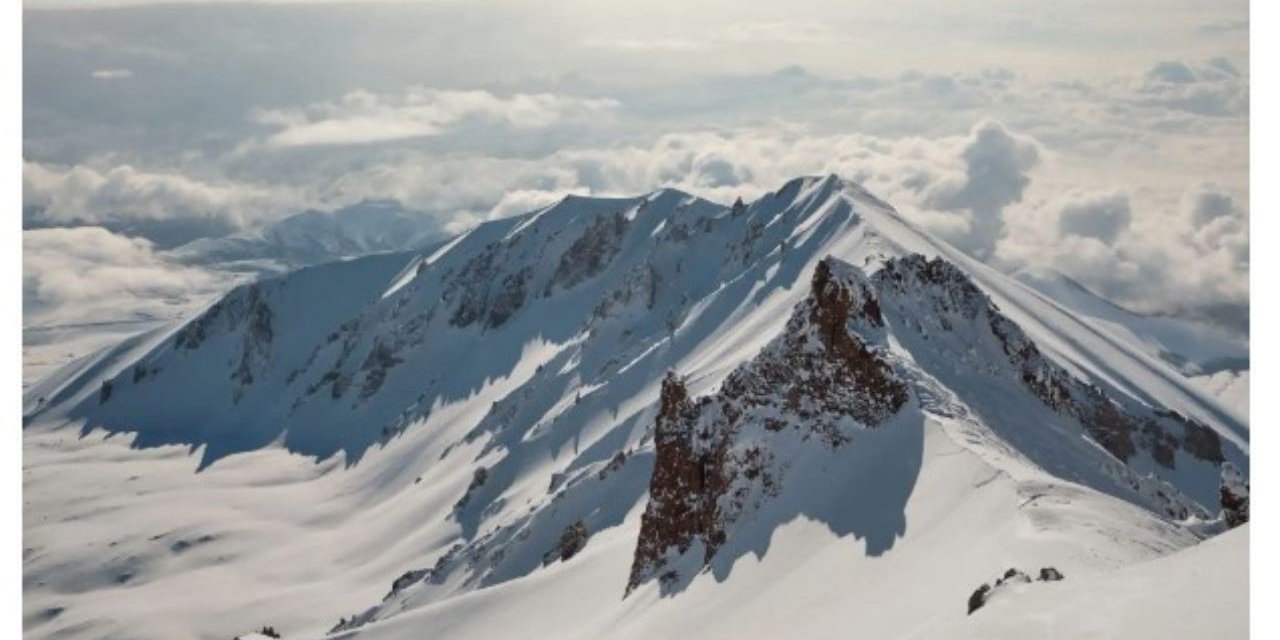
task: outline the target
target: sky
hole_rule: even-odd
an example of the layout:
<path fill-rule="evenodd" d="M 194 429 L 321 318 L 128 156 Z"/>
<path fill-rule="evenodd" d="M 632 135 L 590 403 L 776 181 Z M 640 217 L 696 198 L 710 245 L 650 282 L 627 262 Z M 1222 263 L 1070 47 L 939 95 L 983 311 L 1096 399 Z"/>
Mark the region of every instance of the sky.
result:
<path fill-rule="evenodd" d="M 169 250 L 193 240 L 249 231 L 309 208 L 331 209 L 369 199 L 393 199 L 454 231 L 553 202 L 565 194 L 638 194 L 671 185 L 722 202 L 754 198 L 796 176 L 835 173 L 860 182 L 917 222 L 1003 271 L 1055 269 L 1133 310 L 1205 319 L 1247 333 L 1249 248 L 1249 66 L 1247 1 L 1229 0 L 885 2 L 499 1 L 153 4 L 108 1 L 28 0 L 24 13 L 24 324 L 99 317 L 107 309 L 227 286 L 225 277 L 171 260 Z"/>

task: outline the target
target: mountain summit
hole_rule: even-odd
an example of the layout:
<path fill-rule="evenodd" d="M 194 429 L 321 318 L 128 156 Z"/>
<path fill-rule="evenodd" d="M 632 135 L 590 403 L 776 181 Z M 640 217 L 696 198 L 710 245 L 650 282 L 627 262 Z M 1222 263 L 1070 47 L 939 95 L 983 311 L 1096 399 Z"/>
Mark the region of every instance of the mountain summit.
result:
<path fill-rule="evenodd" d="M 1035 629 L 1037 599 L 1107 582 L 1247 519 L 1248 429 L 1164 359 L 929 236 L 857 184 L 829 176 L 795 179 L 754 202 L 725 206 L 670 189 L 635 198 L 570 197 L 522 216 L 488 222 L 430 251 L 389 254 L 314 267 L 240 287 L 174 333 L 143 336 L 35 385 L 26 393 L 28 430 L 132 434 L 131 451 L 198 451 L 200 472 L 180 481 L 191 496 L 213 482 L 232 509 L 253 509 L 262 482 L 301 501 L 280 512 L 209 536 L 207 569 L 218 548 L 264 583 L 246 588 L 240 610 L 267 617 L 266 601 L 303 637 L 475 637 L 510 634 L 556 637 L 771 636 L 832 637 L 854 616 L 870 637 L 981 635 L 993 628 Z M 126 544 L 139 569 L 127 580 L 138 595 L 187 584 L 166 550 L 139 539 Z M 266 469 L 291 453 L 316 459 L 285 482 Z M 197 515 L 170 514 L 165 528 L 191 534 L 214 525 Z M 31 579 L 51 580 L 67 567 L 40 558 L 25 567 Z M 308 549 L 313 569 L 277 563 L 302 560 L 267 548 L 281 543 Z M 299 590 L 278 580 L 281 572 L 336 586 Z M 159 519 L 160 503 L 141 499 L 126 508 Z M 234 632 L 192 613 L 201 633 Z M 899 590 L 890 604 L 867 606 L 885 589 Z M 1028 580 L 985 584 L 1008 569 Z M 965 608 L 981 584 L 980 610 Z"/>

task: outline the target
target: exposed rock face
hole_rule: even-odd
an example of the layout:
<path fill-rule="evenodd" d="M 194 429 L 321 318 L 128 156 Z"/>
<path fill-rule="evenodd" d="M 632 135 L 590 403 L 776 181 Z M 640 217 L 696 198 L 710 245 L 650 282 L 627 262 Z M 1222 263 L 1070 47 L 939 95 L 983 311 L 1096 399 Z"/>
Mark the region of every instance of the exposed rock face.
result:
<path fill-rule="evenodd" d="M 384 597 L 384 601 L 413 584 L 421 581 L 431 575 L 432 570 L 429 568 L 411 570 L 406 572 L 393 581 L 391 588 L 388 594 Z"/>
<path fill-rule="evenodd" d="M 593 310 L 587 325 L 594 330 L 607 319 L 631 310 L 639 315 L 638 310 L 651 311 L 655 303 L 661 278 L 652 264 L 646 263 L 631 269 L 620 284 L 608 291 Z"/>
<path fill-rule="evenodd" d="M 1180 449 L 1199 459 L 1219 463 L 1224 459 L 1219 435 L 1207 426 L 1172 411 L 1153 410 L 1135 405 L 1121 405 L 1095 386 L 1083 383 L 1043 355 L 1038 347 L 981 292 L 958 267 L 939 258 L 929 260 L 918 254 L 887 261 L 883 268 L 871 280 L 881 295 L 908 296 L 931 303 L 930 313 L 941 319 L 941 329 L 951 330 L 956 321 L 986 323 L 1016 371 L 1021 383 L 1046 405 L 1058 412 L 1077 419 L 1096 442 L 1122 462 L 1126 462 L 1140 452 L 1146 452 L 1159 464 L 1167 468 L 1174 468 L 1176 450 Z"/>
<path fill-rule="evenodd" d="M 531 271 L 528 267 L 512 273 L 501 273 L 510 248 L 507 242 L 496 242 L 489 245 L 460 269 L 449 285 L 444 295 L 446 300 L 457 302 L 451 321 L 454 326 L 464 327 L 481 322 L 485 328 L 494 328 L 504 325 L 524 304 Z"/>
<path fill-rule="evenodd" d="M 619 251 L 628 226 L 628 220 L 621 211 L 612 215 L 598 216 L 569 247 L 561 257 L 548 288 L 548 293 L 552 286 L 570 288 L 600 273 Z"/>
<path fill-rule="evenodd" d="M 1233 464 L 1225 463 L 1222 469 L 1222 478 L 1220 490 L 1220 499 L 1224 521 L 1229 528 L 1234 528 L 1249 522 L 1249 485 L 1247 480 Z"/>
<path fill-rule="evenodd" d="M 861 274 L 841 262 L 823 261 L 814 272 L 811 295 L 796 308 L 784 332 L 751 361 L 728 376 L 719 393 L 693 402 L 684 384 L 671 372 L 663 381 L 655 432 L 656 461 L 650 485 L 650 501 L 644 516 L 627 590 L 657 575 L 669 579 L 668 560 L 700 545 L 703 567 L 714 557 L 740 514 L 777 495 L 785 466 L 776 462 L 773 445 L 778 438 L 798 438 L 815 446 L 836 447 L 846 444 L 856 430 L 880 425 L 908 401 L 907 388 L 877 350 L 849 331 L 851 325 L 878 327 L 884 324 L 872 291 Z"/>
<path fill-rule="evenodd" d="M 193 351 L 198 349 L 213 335 L 217 326 L 223 323 L 227 332 L 241 331 L 239 356 L 230 377 L 235 384 L 233 388 L 233 400 L 238 402 L 247 388 L 253 384 L 257 375 L 266 367 L 271 356 L 274 333 L 274 313 L 260 284 L 252 284 L 239 289 L 213 305 L 196 319 L 179 330 L 174 337 L 174 349 L 181 351 Z M 147 370 L 134 371 L 134 383 L 141 383 L 147 378 Z"/>
<path fill-rule="evenodd" d="M 1016 568 L 1010 568 L 999 578 L 994 582 L 994 586 L 985 583 L 979 586 L 969 597 L 967 603 L 967 613 L 971 615 L 986 604 L 991 598 L 1004 589 L 1013 584 L 1029 584 L 1033 582 L 1032 578 L 1026 573 Z M 1045 567 L 1040 569 L 1036 582 L 1054 582 L 1064 580 L 1064 575 L 1054 567 Z"/>
<path fill-rule="evenodd" d="M 706 555 L 708 559 L 719 542 L 723 540 L 723 532 L 715 516 L 715 500 L 723 489 L 723 450 L 697 451 L 692 424 L 698 419 L 698 408 L 689 400 L 686 386 L 671 372 L 663 381 L 655 434 L 656 461 L 650 484 L 650 502 L 642 519 L 641 531 L 628 584 L 628 590 L 635 587 L 661 567 L 668 548 L 674 548 L 683 554 L 698 538 L 708 542 Z"/>
<path fill-rule="evenodd" d="M 1039 581 L 1059 581 L 1065 578 L 1063 574 L 1054 567 L 1041 568 L 1038 578 Z"/>
<path fill-rule="evenodd" d="M 872 276 L 831 257 L 816 264 L 809 296 L 795 309 L 783 333 L 752 360 L 728 375 L 715 395 L 692 400 L 683 382 L 672 373 L 663 381 L 654 434 L 656 456 L 647 505 L 628 583 L 628 591 L 655 576 L 669 582 L 691 566 L 706 567 L 725 543 L 740 516 L 780 493 L 787 470 L 797 455 L 793 442 L 779 446 L 786 437 L 831 448 L 847 445 L 858 430 L 877 427 L 908 402 L 905 378 L 917 364 L 902 363 L 887 351 L 889 323 L 899 339 L 916 340 L 936 358 L 962 358 L 982 341 L 985 356 L 943 366 L 961 369 L 971 366 L 1006 393 L 1022 387 L 1052 410 L 1079 422 L 1087 434 L 1117 459 L 1115 477 L 1175 519 L 1201 513 L 1198 506 L 1169 485 L 1128 475 L 1124 463 L 1140 453 L 1171 469 L 1178 449 L 1210 462 L 1221 461 L 1221 444 L 1213 430 L 1171 411 L 1157 411 L 1133 402 L 1122 404 L 1097 387 L 1079 380 L 1047 357 L 958 267 L 940 259 L 914 255 L 886 260 Z M 695 561 L 675 562 L 690 553 L 702 555 Z"/>
<path fill-rule="evenodd" d="M 984 583 L 973 592 L 969 598 L 967 604 L 967 613 L 971 615 L 985 604 L 986 598 L 991 589 L 989 585 Z"/>
<path fill-rule="evenodd" d="M 455 505 L 455 510 L 459 510 L 465 507 L 469 502 L 475 491 L 483 487 L 488 478 L 488 470 L 484 467 L 477 467 L 474 472 L 472 479 L 467 488 L 463 496 L 459 499 Z"/>
<path fill-rule="evenodd" d="M 258 285 L 251 285 L 247 290 L 243 309 L 232 309 L 231 324 L 242 324 L 246 327 L 242 340 L 240 360 L 236 370 L 230 378 L 238 384 L 233 392 L 236 402 L 242 396 L 246 387 L 253 384 L 255 372 L 263 368 L 270 357 L 273 338 L 273 313 Z"/>
<path fill-rule="evenodd" d="M 374 344 L 361 367 L 365 374 L 365 380 L 360 393 L 361 399 L 367 399 L 377 392 L 385 380 L 388 370 L 402 362 L 401 358 L 397 356 L 394 348 L 382 340 L 375 340 Z"/>
<path fill-rule="evenodd" d="M 566 561 L 570 559 L 585 547 L 590 534 L 584 522 L 580 520 L 570 525 L 563 531 L 554 548 L 543 555 L 543 564 L 546 565 L 556 561 Z"/>

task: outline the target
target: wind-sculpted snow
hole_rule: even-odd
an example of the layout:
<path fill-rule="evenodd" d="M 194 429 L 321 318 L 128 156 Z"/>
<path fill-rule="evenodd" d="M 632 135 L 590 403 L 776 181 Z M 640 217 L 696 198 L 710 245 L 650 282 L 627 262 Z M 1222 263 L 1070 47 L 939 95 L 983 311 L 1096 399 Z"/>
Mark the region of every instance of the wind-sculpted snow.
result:
<path fill-rule="evenodd" d="M 669 189 L 634 198 L 572 198 L 524 215 L 484 223 L 438 248 L 317 266 L 237 289 L 186 326 L 139 339 L 35 385 L 23 408 L 32 450 L 33 509 L 67 518 L 33 519 L 26 572 L 38 637 L 228 637 L 270 624 L 289 637 L 317 637 L 331 630 L 372 638 L 502 635 L 565 636 L 553 617 L 515 613 L 580 600 L 599 613 L 585 626 L 598 637 L 621 624 L 627 637 L 665 637 L 692 612 L 725 600 L 716 593 L 771 593 L 789 603 L 835 603 L 797 585 L 829 581 L 866 599 L 885 581 L 930 595 L 867 616 L 939 629 L 964 618 L 963 597 L 1007 566 L 1056 566 L 1072 577 L 1179 549 L 1216 527 L 1224 464 L 1248 484 L 1247 429 L 1164 362 L 1114 335 L 1095 333 L 1076 316 L 919 231 L 859 186 L 830 177 L 796 179 L 754 202 L 724 206 Z M 125 597 L 166 602 L 166 625 L 115 604 Z M 205 570 L 232 580 L 215 610 L 201 599 Z M 742 636 L 737 616 L 719 615 L 701 636 Z M 49 485 L 65 465 L 100 460 L 77 482 Z M 225 627 L 226 610 L 249 616 L 238 628 Z M 938 563 L 947 569 L 923 579 L 919 568 Z M 178 554 L 172 544 L 210 539 Z M 86 500 L 111 506 L 81 513 Z M 63 442 L 67 424 L 80 439 Z"/>

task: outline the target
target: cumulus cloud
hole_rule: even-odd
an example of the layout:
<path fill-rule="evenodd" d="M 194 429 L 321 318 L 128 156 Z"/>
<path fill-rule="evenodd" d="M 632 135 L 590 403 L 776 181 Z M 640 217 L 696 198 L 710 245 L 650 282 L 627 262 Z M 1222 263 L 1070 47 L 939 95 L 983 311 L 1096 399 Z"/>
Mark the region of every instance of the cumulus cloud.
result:
<path fill-rule="evenodd" d="M 1000 244 L 996 261 L 1010 267 L 1032 265 L 1056 269 L 1109 298 L 1141 312 L 1178 314 L 1222 324 L 1241 331 L 1248 329 L 1248 215 L 1234 194 L 1215 185 L 1202 183 L 1189 186 L 1173 199 L 1143 197 L 1141 205 L 1135 205 L 1131 194 L 1123 192 L 1072 194 L 1062 200 L 1044 199 L 1020 211 L 1008 236 Z"/>
<path fill-rule="evenodd" d="M 934 209 L 963 212 L 968 215 L 969 228 L 965 234 L 951 238 L 953 243 L 981 258 L 989 258 L 1005 229 L 1004 208 L 1021 200 L 1031 178 L 1026 174 L 1041 162 L 1038 146 L 1031 140 L 1011 134 L 999 123 L 988 121 L 974 127 L 961 154 L 965 165 L 963 179 L 952 179 L 938 184 L 927 200 Z"/>
<path fill-rule="evenodd" d="M 102 170 L 84 165 L 58 167 L 28 161 L 23 164 L 23 205 L 25 226 L 63 226 L 102 225 L 148 237 L 163 245 L 173 245 L 199 237 L 222 235 L 242 228 L 254 222 L 290 212 L 296 201 L 287 190 L 227 181 L 201 181 L 180 174 L 142 171 L 126 164 Z"/>
<path fill-rule="evenodd" d="M 579 77 L 517 81 L 474 91 L 416 88 L 384 93 L 361 91 L 299 101 L 300 107 L 237 112 L 242 130 L 210 136 L 229 141 L 223 151 L 127 164 L 106 152 L 83 164 L 26 163 L 24 175 L 27 226 L 91 224 L 150 238 L 160 245 L 249 227 L 308 207 L 332 209 L 364 199 L 390 198 L 438 217 L 449 231 L 544 206 L 569 193 L 632 195 L 668 185 L 725 202 L 756 197 L 795 176 L 835 173 L 861 182 L 913 220 L 974 255 L 1005 269 L 1028 263 L 1057 268 L 1122 303 L 1147 311 L 1174 312 L 1189 298 L 1227 306 L 1247 304 L 1247 72 L 1228 58 L 1152 58 L 1117 74 L 1041 82 L 1002 67 L 943 73 L 933 70 L 831 79 L 797 66 L 769 72 L 711 76 L 660 86 L 598 85 Z M 721 40 L 787 29 L 742 23 L 714 29 Z M 131 82 L 153 82 L 150 68 Z M 1219 186 L 1186 188 L 1202 179 Z M 686 46 L 672 40 L 662 45 L 675 51 Z"/>
<path fill-rule="evenodd" d="M 1192 223 L 1198 228 L 1206 226 L 1218 219 L 1239 214 L 1233 196 L 1208 188 L 1203 188 L 1195 193 L 1189 194 L 1190 203 L 1186 210 L 1190 213 Z"/>
<path fill-rule="evenodd" d="M 1105 243 L 1114 242 L 1120 233 L 1127 229 L 1132 218 L 1128 196 L 1122 193 L 1111 193 L 1091 196 L 1083 199 L 1067 203 L 1062 209 L 1059 218 L 1059 229 L 1062 234 L 1096 239 Z"/>
<path fill-rule="evenodd" d="M 1164 82 L 1176 84 L 1187 84 L 1197 82 L 1198 76 L 1185 63 L 1177 61 L 1163 61 L 1158 63 L 1147 72 L 1146 77 L 1150 80 L 1157 82 Z"/>
<path fill-rule="evenodd" d="M 132 320 L 142 318 L 169 318 L 191 310 L 192 306 L 229 284 L 228 277 L 166 260 L 146 239 L 125 237 L 99 227 L 77 227 L 73 228 L 33 229 L 23 231 L 23 287 L 24 325 L 45 325 Z"/>
<path fill-rule="evenodd" d="M 1248 81 L 1227 58 L 1217 57 L 1201 62 L 1165 61 L 1157 63 L 1146 73 L 1144 83 L 1138 88 L 1135 103 L 1141 106 L 1156 106 L 1198 115 L 1219 117 L 1248 114 Z"/>
<path fill-rule="evenodd" d="M 1190 220 L 1192 243 L 1205 255 L 1217 255 L 1226 264 L 1247 273 L 1249 252 L 1248 223 L 1248 214 L 1233 195 L 1212 184 L 1201 184 L 1188 191 L 1182 202 Z"/>
<path fill-rule="evenodd" d="M 517 129 L 535 129 L 548 127 L 567 119 L 611 110 L 618 106 L 616 101 L 603 98 L 583 98 L 544 93 L 530 94 L 518 93 L 504 98 L 484 90 L 461 91 L 414 88 L 401 95 L 377 94 L 362 90 L 349 93 L 336 102 L 324 102 L 297 109 L 260 110 L 254 116 L 255 122 L 279 129 L 265 139 L 264 146 L 271 148 L 365 144 L 441 135 L 449 128 L 473 119 L 488 125 L 502 125 Z"/>

